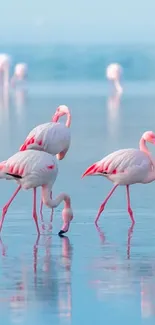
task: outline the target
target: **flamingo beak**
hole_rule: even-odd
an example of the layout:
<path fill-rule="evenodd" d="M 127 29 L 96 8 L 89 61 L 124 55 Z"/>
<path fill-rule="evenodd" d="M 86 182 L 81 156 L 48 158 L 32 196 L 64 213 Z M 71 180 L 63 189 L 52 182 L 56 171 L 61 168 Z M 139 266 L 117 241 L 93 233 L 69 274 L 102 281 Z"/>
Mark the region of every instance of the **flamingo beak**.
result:
<path fill-rule="evenodd" d="M 82 176 L 82 178 L 86 176 L 101 175 L 102 175 L 103 171 L 101 167 L 101 166 L 98 165 L 98 163 L 95 163 L 89 167 L 88 168 L 84 173 Z"/>

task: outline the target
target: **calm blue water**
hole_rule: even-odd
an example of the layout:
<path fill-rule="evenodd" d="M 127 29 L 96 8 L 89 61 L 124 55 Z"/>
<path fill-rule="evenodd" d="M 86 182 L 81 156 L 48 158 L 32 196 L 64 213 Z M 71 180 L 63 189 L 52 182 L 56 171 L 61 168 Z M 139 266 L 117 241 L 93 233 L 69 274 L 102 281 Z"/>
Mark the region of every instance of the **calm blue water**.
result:
<path fill-rule="evenodd" d="M 5 220 L 0 245 L 0 316 L 4 325 L 17 324 L 70 324 L 74 325 L 85 324 L 108 324 L 125 325 L 155 324 L 155 215 L 154 184 L 144 185 L 136 185 L 131 187 L 131 202 L 136 222 L 132 230 L 126 207 L 125 189 L 120 187 L 109 202 L 100 220 L 100 228 L 96 229 L 94 225 L 94 218 L 101 203 L 112 186 L 108 181 L 96 177 L 81 179 L 81 175 L 88 166 L 110 152 L 119 148 L 132 147 L 138 147 L 139 138 L 145 130 L 155 130 L 155 101 L 153 77 L 140 83 L 133 78 L 124 83 L 125 92 L 122 98 L 111 97 L 108 85 L 104 81 L 84 80 L 54 82 L 51 72 L 51 81 L 39 79 L 39 82 L 31 80 L 27 91 L 20 89 L 10 93 L 10 98 L 0 96 L 0 132 L 1 144 L 0 159 L 3 160 L 16 152 L 29 131 L 36 125 L 49 120 L 59 104 L 64 103 L 70 107 L 72 114 L 72 143 L 68 154 L 64 160 L 59 163 L 59 174 L 53 189 L 54 197 L 63 190 L 71 195 L 74 217 L 70 230 L 66 238 L 59 238 L 57 234 L 61 226 L 61 215 L 62 205 L 55 210 L 52 233 L 48 231 L 50 211 L 44 207 L 44 216 L 46 227 L 38 241 L 35 227 L 32 217 L 32 192 L 23 191 L 19 194 L 9 210 Z M 1 188 L 0 207 L 2 208 L 16 187 L 14 182 L 1 181 Z M 37 56 L 34 71 L 38 71 L 38 77 L 42 73 L 39 69 Z M 40 191 L 38 189 L 38 214 L 39 218 Z M 28 47 L 27 52 L 22 49 L 25 56 L 32 51 Z M 155 156 L 155 148 L 150 145 L 150 149 Z M 52 58 L 46 49 L 47 53 L 45 57 Z"/>
<path fill-rule="evenodd" d="M 29 67 L 29 79 L 35 81 L 70 81 L 68 80 L 77 81 L 101 81 L 105 80 L 105 70 L 108 64 L 112 62 L 118 62 L 123 66 L 125 78 L 126 81 L 136 81 L 140 80 L 143 81 L 147 80 L 148 81 L 155 80 L 155 45 L 126 45 L 124 46 L 120 45 L 116 46 L 110 45 L 83 46 L 75 45 L 37 45 L 39 46 L 33 45 L 28 46 L 26 45 L 11 45 L 5 46 L 1 44 L 0 47 L 0 52 L 11 54 L 12 64 L 12 71 L 14 65 L 18 62 L 27 62 Z"/>

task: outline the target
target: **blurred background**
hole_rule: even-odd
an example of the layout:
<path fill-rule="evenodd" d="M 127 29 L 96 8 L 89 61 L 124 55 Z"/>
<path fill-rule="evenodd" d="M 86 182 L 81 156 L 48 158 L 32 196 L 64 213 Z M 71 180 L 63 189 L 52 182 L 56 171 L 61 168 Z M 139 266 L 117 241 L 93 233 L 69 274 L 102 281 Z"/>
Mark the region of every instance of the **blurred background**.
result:
<path fill-rule="evenodd" d="M 138 148 L 139 139 L 146 130 L 155 130 L 155 4 L 154 0 L 135 1 L 111 0 L 106 1 L 100 0 L 91 1 L 51 0 L 4 0 L 0 6 L 0 53 L 5 53 L 10 57 L 9 78 L 13 75 L 15 65 L 20 62 L 26 63 L 28 68 L 25 82 L 18 82 L 15 87 L 5 87 L 0 90 L 0 137 L 1 141 L 0 160 L 5 160 L 17 151 L 30 131 L 37 125 L 50 121 L 58 105 L 63 104 L 68 106 L 72 114 L 71 135 L 71 146 L 64 160 L 59 162 L 59 174 L 53 189 L 54 197 L 63 190 L 71 196 L 74 217 L 70 230 L 63 239 L 57 236 L 62 223 L 61 215 L 62 207 L 55 208 L 52 232 L 48 229 L 51 211 L 44 206 L 45 229 L 41 225 L 39 212 L 40 190 L 38 190 L 38 216 L 42 235 L 38 240 L 32 216 L 32 191 L 22 191 L 13 203 L 7 213 L 0 241 L 0 318 L 4 325 L 20 324 L 24 325 L 61 324 L 74 325 L 93 324 L 138 325 L 153 325 L 155 318 L 155 224 L 154 183 L 146 185 L 137 184 L 131 187 L 131 203 L 136 223 L 134 227 L 131 226 L 128 214 L 124 187 L 119 187 L 107 206 L 100 219 L 100 228 L 95 228 L 94 221 L 97 211 L 112 185 L 103 178 L 92 177 L 81 180 L 81 176 L 87 167 L 107 154 L 117 149 L 132 147 Z M 123 70 L 121 80 L 124 94 L 112 93 L 110 83 L 106 76 L 106 68 L 112 62 L 120 64 Z M 1 180 L 0 206 L 1 210 L 16 188 L 15 183 Z M 151 145 L 150 149 L 155 156 L 155 148 Z"/>

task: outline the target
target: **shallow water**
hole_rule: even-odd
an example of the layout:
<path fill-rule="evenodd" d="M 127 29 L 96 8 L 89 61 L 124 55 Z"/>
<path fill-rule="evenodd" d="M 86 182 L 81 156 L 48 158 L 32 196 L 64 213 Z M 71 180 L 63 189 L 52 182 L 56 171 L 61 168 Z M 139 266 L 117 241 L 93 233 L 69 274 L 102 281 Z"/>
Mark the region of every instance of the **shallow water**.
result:
<path fill-rule="evenodd" d="M 10 208 L 6 217 L 1 238 L 0 249 L 0 317 L 4 325 L 21 324 L 67 324 L 77 325 L 82 324 L 116 324 L 120 325 L 129 324 L 154 324 L 155 318 L 155 217 L 154 184 L 145 185 L 136 185 L 131 187 L 131 201 L 136 223 L 132 229 L 126 207 L 125 189 L 120 187 L 109 202 L 100 220 L 99 228 L 94 227 L 94 219 L 100 204 L 112 186 L 108 181 L 96 177 L 81 179 L 81 175 L 88 166 L 114 150 L 127 147 L 138 147 L 139 138 L 145 130 L 155 130 L 155 97 L 149 84 L 144 84 L 130 84 L 130 91 L 121 98 L 113 97 L 107 97 L 101 83 L 98 87 L 78 85 L 72 85 L 72 89 L 66 86 L 54 85 L 56 91 L 50 92 L 51 85 L 44 85 L 45 92 L 40 93 L 37 83 L 27 93 L 19 89 L 17 93 L 12 93 L 9 99 L 0 97 L 0 128 L 1 146 L 0 159 L 4 160 L 17 151 L 22 142 L 30 130 L 36 125 L 49 120 L 54 112 L 57 105 L 64 103 L 70 107 L 72 112 L 72 142 L 71 147 L 64 161 L 59 162 L 59 175 L 54 186 L 53 195 L 57 195 L 61 191 L 66 191 L 71 196 L 74 213 L 74 219 L 66 238 L 59 238 L 57 234 L 61 226 L 61 206 L 55 209 L 52 233 L 48 230 L 50 215 L 50 211 L 44 207 L 44 217 L 46 225 L 38 241 L 34 223 L 32 219 L 32 192 L 21 191 Z M 13 182 L 1 181 L 1 196 L 0 203 L 1 209 L 17 186 Z M 38 189 L 38 214 L 39 216 L 40 193 Z M 155 154 L 155 148 L 150 146 L 151 151 Z"/>

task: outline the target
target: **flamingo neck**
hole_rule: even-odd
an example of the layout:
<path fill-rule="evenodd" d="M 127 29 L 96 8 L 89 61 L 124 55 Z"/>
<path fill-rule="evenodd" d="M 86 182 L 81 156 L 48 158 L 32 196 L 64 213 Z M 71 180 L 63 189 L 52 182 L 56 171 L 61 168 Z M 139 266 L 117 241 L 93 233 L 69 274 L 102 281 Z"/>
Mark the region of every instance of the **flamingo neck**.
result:
<path fill-rule="evenodd" d="M 139 145 L 140 151 L 141 151 L 145 152 L 149 157 L 150 155 L 150 153 L 146 145 L 146 140 L 144 140 L 143 136 L 140 140 Z"/>
<path fill-rule="evenodd" d="M 51 187 L 50 189 L 48 185 L 43 185 L 42 188 L 42 200 L 44 204 L 50 208 L 56 208 L 63 200 L 64 202 L 64 208 L 69 208 L 71 207 L 70 200 L 69 196 L 64 193 L 62 193 L 55 198 L 57 199 L 51 199 Z"/>
<path fill-rule="evenodd" d="M 8 87 L 9 85 L 9 67 L 6 67 L 4 70 L 3 76 L 4 76 L 3 82 L 4 86 L 4 87 Z"/>
<path fill-rule="evenodd" d="M 67 117 L 66 126 L 67 127 L 69 128 L 71 124 L 71 117 L 70 113 L 67 113 Z"/>
<path fill-rule="evenodd" d="M 69 112 L 68 113 L 64 113 L 62 116 L 62 113 L 59 113 L 61 114 L 57 113 L 53 116 L 52 121 L 52 122 L 56 122 L 54 123 L 58 122 L 59 118 L 64 115 L 67 115 L 67 119 L 66 124 L 65 124 L 67 128 L 69 128 L 71 124 L 71 116 Z"/>
<path fill-rule="evenodd" d="M 114 81 L 114 85 L 116 89 L 116 91 L 120 94 L 122 94 L 123 90 L 121 86 L 119 81 L 117 80 Z"/>
<path fill-rule="evenodd" d="M 139 145 L 140 151 L 144 152 L 149 158 L 152 164 L 153 170 L 155 169 L 155 162 L 152 157 L 151 154 L 146 145 L 146 140 L 144 140 L 143 136 L 140 140 Z"/>

